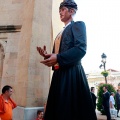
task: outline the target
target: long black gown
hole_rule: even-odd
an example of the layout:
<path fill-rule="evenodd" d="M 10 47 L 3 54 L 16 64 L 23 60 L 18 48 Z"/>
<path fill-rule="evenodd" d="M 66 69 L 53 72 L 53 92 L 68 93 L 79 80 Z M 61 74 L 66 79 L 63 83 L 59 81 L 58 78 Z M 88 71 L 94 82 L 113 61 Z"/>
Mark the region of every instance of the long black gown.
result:
<path fill-rule="evenodd" d="M 83 68 L 81 64 L 81 60 L 84 56 L 86 52 L 86 28 L 84 22 L 80 21 L 81 22 L 73 22 L 72 20 L 71 24 L 66 27 L 62 34 L 62 36 L 60 45 L 59 54 L 57 55 L 57 59 L 60 68 L 58 70 L 54 70 L 50 89 L 49 93 L 48 98 L 45 115 L 44 120 L 97 120 L 95 111 L 90 92 L 87 80 Z"/>

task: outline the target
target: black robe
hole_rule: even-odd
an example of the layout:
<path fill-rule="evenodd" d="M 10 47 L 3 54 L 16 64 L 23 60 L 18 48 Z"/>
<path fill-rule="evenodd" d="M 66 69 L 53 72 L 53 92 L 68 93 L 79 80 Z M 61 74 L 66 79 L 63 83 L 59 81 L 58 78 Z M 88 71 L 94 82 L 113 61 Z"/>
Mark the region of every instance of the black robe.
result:
<path fill-rule="evenodd" d="M 57 55 L 57 59 L 60 68 L 58 70 L 54 70 L 50 89 L 49 93 L 48 98 L 45 115 L 44 120 L 97 120 L 95 111 L 90 92 L 87 80 L 83 68 L 81 64 L 81 60 L 84 56 L 86 52 L 86 28 L 84 22 L 80 21 L 81 22 L 74 22 L 72 21 L 70 25 L 68 25 L 64 31 L 63 31 L 60 45 L 59 54 Z"/>

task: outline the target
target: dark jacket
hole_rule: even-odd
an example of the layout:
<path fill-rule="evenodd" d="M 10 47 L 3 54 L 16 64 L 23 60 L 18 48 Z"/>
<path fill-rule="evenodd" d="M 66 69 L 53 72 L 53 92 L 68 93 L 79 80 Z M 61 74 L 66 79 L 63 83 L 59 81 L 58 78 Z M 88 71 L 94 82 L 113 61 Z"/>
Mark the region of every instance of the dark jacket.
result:
<path fill-rule="evenodd" d="M 116 98 L 116 104 L 118 105 L 119 104 L 120 106 L 120 94 L 117 92 L 115 96 Z"/>
<path fill-rule="evenodd" d="M 105 93 L 103 93 L 103 106 L 106 107 L 110 107 L 109 102 L 110 97 L 110 93 L 108 91 Z"/>
<path fill-rule="evenodd" d="M 96 100 L 97 98 L 94 93 L 91 92 L 92 99 L 93 101 L 94 107 L 96 110 Z"/>
<path fill-rule="evenodd" d="M 57 55 L 57 59 L 60 66 L 60 68 L 65 68 L 76 65 L 81 62 L 81 60 L 84 56 L 86 53 L 86 49 L 87 45 L 86 40 L 86 28 L 84 22 L 80 21 L 81 22 L 76 22 L 72 21 L 70 25 L 63 31 L 60 45 L 59 54 Z"/>

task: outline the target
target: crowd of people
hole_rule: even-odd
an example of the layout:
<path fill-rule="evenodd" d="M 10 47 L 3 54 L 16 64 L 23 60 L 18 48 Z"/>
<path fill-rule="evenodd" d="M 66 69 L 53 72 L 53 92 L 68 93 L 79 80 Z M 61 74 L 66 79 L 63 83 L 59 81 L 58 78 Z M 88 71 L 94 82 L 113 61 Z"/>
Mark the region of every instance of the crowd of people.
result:
<path fill-rule="evenodd" d="M 12 116 L 13 118 L 12 114 L 12 110 L 17 107 L 16 103 L 11 99 L 11 94 L 12 96 L 13 91 L 12 87 L 8 85 L 5 85 L 2 89 L 2 94 L 0 96 L 0 120 L 12 120 L 13 119 Z M 46 107 L 46 102 L 44 105 L 44 111 L 38 110 L 36 114 L 37 114 L 36 120 L 45 120 L 43 119 Z"/>
<path fill-rule="evenodd" d="M 103 91 L 102 104 L 103 110 L 105 111 L 107 118 L 107 120 L 111 120 L 110 108 L 111 109 L 117 109 L 117 117 L 120 117 L 118 114 L 120 109 L 120 89 L 117 90 L 116 94 L 113 92 L 110 93 L 108 90 L 107 86 L 104 86 L 103 89 L 104 93 Z M 97 98 L 95 94 L 95 88 L 93 87 L 91 87 L 91 94 L 93 101 L 95 109 L 96 109 L 96 100 Z M 117 106 L 117 108 L 115 108 L 115 107 L 115 102 Z"/>
<path fill-rule="evenodd" d="M 0 120 L 8 120 L 6 119 L 12 120 L 12 109 L 13 109 L 17 106 L 15 102 L 11 99 L 11 96 L 13 91 L 11 86 L 7 85 L 3 87 L 2 90 L 2 94 L 0 96 Z M 116 94 L 113 92 L 109 93 L 107 86 L 104 86 L 103 89 L 104 92 L 103 93 L 102 103 L 104 111 L 105 111 L 107 118 L 107 120 L 111 120 L 110 108 L 111 109 L 115 109 L 115 102 L 117 106 L 117 108 L 116 106 L 117 112 L 117 117 L 119 117 L 118 115 L 120 108 L 120 89 L 117 90 Z M 46 102 L 44 105 L 44 111 L 38 110 L 37 112 L 37 116 L 36 120 L 44 120 L 44 115 L 46 108 Z M 96 108 L 96 104 L 97 96 L 95 94 L 95 88 L 93 87 L 91 87 L 91 94 L 95 110 Z"/>

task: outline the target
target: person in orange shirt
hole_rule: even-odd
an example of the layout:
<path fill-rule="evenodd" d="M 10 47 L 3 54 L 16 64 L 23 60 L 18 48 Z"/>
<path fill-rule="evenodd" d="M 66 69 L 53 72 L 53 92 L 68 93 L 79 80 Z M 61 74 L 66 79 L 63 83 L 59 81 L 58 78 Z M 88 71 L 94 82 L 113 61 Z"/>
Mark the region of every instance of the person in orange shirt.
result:
<path fill-rule="evenodd" d="M 12 108 L 13 110 L 16 106 L 16 103 L 9 97 L 11 96 L 13 91 L 11 86 L 7 85 L 3 87 L 2 90 L 2 94 L 0 96 L 0 116 L 1 120 L 12 120 Z"/>

